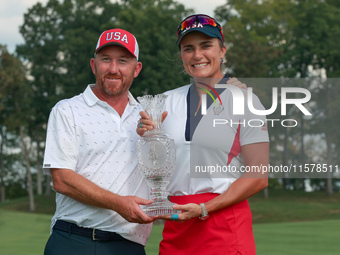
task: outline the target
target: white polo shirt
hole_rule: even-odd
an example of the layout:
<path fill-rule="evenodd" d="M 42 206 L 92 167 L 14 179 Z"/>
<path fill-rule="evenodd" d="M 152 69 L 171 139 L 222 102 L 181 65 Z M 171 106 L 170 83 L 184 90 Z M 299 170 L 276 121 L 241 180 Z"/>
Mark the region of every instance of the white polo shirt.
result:
<path fill-rule="evenodd" d="M 241 146 L 248 144 L 264 142 L 269 142 L 268 133 L 266 127 L 250 127 L 247 124 L 250 119 L 260 119 L 265 122 L 265 116 L 261 116 L 253 115 L 245 105 L 245 115 L 239 116 L 233 114 L 233 100 L 231 92 L 226 89 L 219 94 L 224 108 L 218 115 L 214 115 L 214 103 L 207 105 L 207 114 L 202 116 L 200 109 L 196 117 L 194 114 L 198 105 L 198 95 L 194 86 L 192 91 L 197 94 L 195 100 L 195 95 L 188 98 L 189 89 L 191 85 L 187 85 L 177 89 L 169 91 L 165 93 L 168 97 L 166 101 L 165 110 L 168 111 L 168 115 L 163 124 L 164 129 L 166 134 L 175 139 L 176 149 L 176 167 L 175 172 L 168 186 L 171 195 L 185 195 L 205 193 L 208 192 L 221 194 L 226 191 L 233 182 L 240 177 L 241 173 L 224 173 L 220 174 L 200 173 L 195 173 L 193 164 L 200 166 L 209 164 L 213 165 L 228 166 L 238 170 L 243 166 L 243 162 L 241 154 Z M 222 119 L 234 123 L 233 125 L 227 124 L 213 126 L 213 119 Z M 264 108 L 257 97 L 253 95 L 254 107 L 259 110 Z M 191 101 L 189 110 L 190 114 L 188 115 L 189 100 Z M 189 115 L 190 121 L 187 121 Z M 255 126 L 255 122 L 251 124 Z"/>
<path fill-rule="evenodd" d="M 148 188 L 137 169 L 136 150 L 136 141 L 140 138 L 135 131 L 139 117 L 139 113 L 142 109 L 129 92 L 129 101 L 121 118 L 111 106 L 97 98 L 90 88 L 95 85 L 89 85 L 83 93 L 70 99 L 66 99 L 57 103 L 52 110 L 49 117 L 44 161 L 44 168 L 48 173 L 50 168 L 57 168 L 70 169 L 90 180 L 99 186 L 114 193 L 121 195 L 134 195 L 144 198 L 148 198 Z M 151 231 L 152 224 L 142 224 L 130 223 L 114 211 L 95 207 L 83 204 L 67 196 L 56 193 L 56 211 L 52 221 L 52 228 L 58 219 L 75 223 L 80 226 L 115 232 L 129 240 L 145 245 Z"/>

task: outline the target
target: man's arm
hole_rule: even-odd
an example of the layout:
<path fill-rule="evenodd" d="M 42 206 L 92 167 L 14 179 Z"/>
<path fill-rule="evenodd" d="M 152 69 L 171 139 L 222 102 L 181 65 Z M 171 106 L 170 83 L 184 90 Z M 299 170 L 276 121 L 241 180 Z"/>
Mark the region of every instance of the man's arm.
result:
<path fill-rule="evenodd" d="M 139 205 L 151 204 L 153 201 L 134 196 L 121 196 L 104 189 L 100 187 L 84 177 L 73 171 L 68 169 L 51 168 L 51 173 L 53 181 L 53 189 L 57 192 L 70 197 L 82 203 L 89 205 L 112 210 L 115 211 L 128 221 L 131 222 L 144 224 L 153 222 L 155 219 L 146 215 L 141 209 Z"/>

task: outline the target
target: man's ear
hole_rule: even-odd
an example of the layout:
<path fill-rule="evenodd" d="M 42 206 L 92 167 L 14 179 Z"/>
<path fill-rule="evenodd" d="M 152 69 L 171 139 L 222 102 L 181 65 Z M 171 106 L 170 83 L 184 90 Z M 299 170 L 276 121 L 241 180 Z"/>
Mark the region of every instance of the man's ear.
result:
<path fill-rule="evenodd" d="M 141 62 L 137 62 L 134 73 L 134 78 L 136 78 L 138 76 L 142 69 L 142 63 Z"/>
<path fill-rule="evenodd" d="M 93 74 L 95 74 L 95 59 L 93 58 L 91 58 L 90 63 Z"/>

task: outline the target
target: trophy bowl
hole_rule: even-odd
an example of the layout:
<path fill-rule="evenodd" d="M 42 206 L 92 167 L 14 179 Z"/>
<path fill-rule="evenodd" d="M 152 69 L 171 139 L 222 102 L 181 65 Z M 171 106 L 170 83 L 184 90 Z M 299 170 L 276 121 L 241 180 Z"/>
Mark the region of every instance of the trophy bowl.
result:
<path fill-rule="evenodd" d="M 175 169 L 175 145 L 174 140 L 164 133 L 162 126 L 162 114 L 165 102 L 167 96 L 163 94 L 152 96 L 148 95 L 137 98 L 146 113 L 150 116 L 150 120 L 154 121 L 154 129 L 146 132 L 142 138 L 137 141 L 137 152 L 138 168 L 141 174 L 146 181 L 150 189 L 150 197 L 153 201 L 152 204 L 142 206 L 142 210 L 149 216 L 163 215 L 176 214 L 182 211 L 172 209 L 174 204 L 168 200 L 168 192 L 166 188 Z"/>

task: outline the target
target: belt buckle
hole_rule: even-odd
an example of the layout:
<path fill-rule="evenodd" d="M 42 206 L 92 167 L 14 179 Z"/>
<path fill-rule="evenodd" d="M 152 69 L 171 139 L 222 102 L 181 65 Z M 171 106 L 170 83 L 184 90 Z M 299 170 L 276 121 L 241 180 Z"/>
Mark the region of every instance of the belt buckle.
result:
<path fill-rule="evenodd" d="M 95 229 L 93 229 L 92 236 L 92 240 L 94 241 L 98 241 L 100 240 L 96 238 L 95 235 Z"/>

